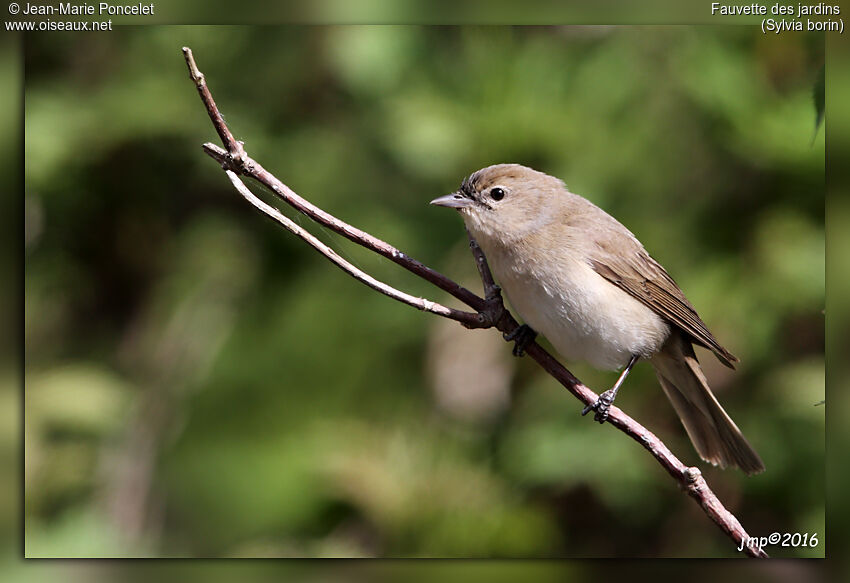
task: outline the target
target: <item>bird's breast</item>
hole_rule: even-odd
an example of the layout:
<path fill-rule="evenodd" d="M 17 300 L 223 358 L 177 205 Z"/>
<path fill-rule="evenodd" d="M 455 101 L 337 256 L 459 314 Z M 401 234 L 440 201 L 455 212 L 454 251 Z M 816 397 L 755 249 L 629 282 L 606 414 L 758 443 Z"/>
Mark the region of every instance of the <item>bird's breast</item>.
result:
<path fill-rule="evenodd" d="M 588 263 L 580 259 L 577 253 L 562 250 L 554 254 L 538 252 L 519 246 L 509 248 L 481 243 L 496 278 L 502 287 L 510 303 L 526 323 L 549 340 L 565 359 L 586 361 L 600 369 L 618 369 L 623 367 L 634 354 L 648 357 L 659 349 L 670 333 L 669 325 L 652 310 L 596 273 Z"/>

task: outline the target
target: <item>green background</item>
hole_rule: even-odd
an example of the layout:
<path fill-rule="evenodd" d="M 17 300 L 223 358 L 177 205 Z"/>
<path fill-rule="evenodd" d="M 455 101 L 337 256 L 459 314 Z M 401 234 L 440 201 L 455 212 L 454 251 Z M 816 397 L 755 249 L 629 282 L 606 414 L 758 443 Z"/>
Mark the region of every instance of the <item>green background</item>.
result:
<path fill-rule="evenodd" d="M 703 350 L 698 354 L 721 401 L 763 457 L 768 470 L 753 479 L 700 465 L 715 491 L 753 536 L 779 532 L 819 533 L 818 548 L 767 549 L 773 556 L 824 556 L 824 407 L 813 406 L 824 398 L 824 129 L 816 130 L 813 91 L 825 59 L 823 34 L 762 35 L 756 27 L 288 27 L 124 28 L 107 35 L 30 35 L 25 45 L 25 548 L 27 556 L 203 556 L 581 557 L 736 556 L 734 547 L 639 445 L 578 415 L 581 405 L 527 359 L 515 360 L 495 331 L 470 331 L 400 305 L 361 286 L 245 204 L 199 144 L 216 138 L 186 71 L 179 47 L 190 45 L 232 130 L 254 158 L 311 201 L 468 285 L 478 286 L 459 218 L 426 202 L 455 188 L 466 174 L 490 163 L 518 161 L 555 175 L 621 220 L 672 273 L 720 341 L 743 361 L 732 373 Z M 645 363 L 635 370 L 617 403 L 661 437 L 688 464 L 699 460 Z M 314 231 L 370 273 L 417 295 L 448 301 L 425 283 L 321 230 Z M 577 363 L 566 363 L 588 386 L 604 389 L 616 377 Z"/>

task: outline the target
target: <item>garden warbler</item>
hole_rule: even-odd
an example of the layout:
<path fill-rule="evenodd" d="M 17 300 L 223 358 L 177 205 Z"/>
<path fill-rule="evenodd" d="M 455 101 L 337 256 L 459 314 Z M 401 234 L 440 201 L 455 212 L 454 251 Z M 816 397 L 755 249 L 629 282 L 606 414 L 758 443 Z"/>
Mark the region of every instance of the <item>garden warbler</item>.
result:
<path fill-rule="evenodd" d="M 457 192 L 432 200 L 431 204 L 458 209 L 469 231 L 483 249 L 496 279 L 525 323 L 520 333 L 508 338 L 518 340 L 519 353 L 536 332 L 542 333 L 566 360 L 584 360 L 601 369 L 616 370 L 626 367 L 614 387 L 602 394 L 594 406 L 596 420 L 603 422 L 622 382 L 638 358 L 648 359 L 702 460 L 724 467 L 734 464 L 750 475 L 764 470 L 763 462 L 713 395 L 691 346 L 696 343 L 713 351 L 720 361 L 731 368 L 738 359 L 719 344 L 675 282 L 625 226 L 586 199 L 568 191 L 561 180 L 518 164 L 500 164 L 481 169 L 465 179 Z"/>

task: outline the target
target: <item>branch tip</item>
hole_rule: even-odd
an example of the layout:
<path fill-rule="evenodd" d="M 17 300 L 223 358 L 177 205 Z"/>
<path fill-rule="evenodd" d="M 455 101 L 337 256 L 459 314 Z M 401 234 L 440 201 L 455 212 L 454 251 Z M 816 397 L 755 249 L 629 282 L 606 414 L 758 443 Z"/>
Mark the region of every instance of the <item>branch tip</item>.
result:
<path fill-rule="evenodd" d="M 205 79 L 203 73 L 200 72 L 195 61 L 192 50 L 188 47 L 183 47 L 182 51 L 189 70 L 191 80 L 198 86 L 205 84 Z"/>

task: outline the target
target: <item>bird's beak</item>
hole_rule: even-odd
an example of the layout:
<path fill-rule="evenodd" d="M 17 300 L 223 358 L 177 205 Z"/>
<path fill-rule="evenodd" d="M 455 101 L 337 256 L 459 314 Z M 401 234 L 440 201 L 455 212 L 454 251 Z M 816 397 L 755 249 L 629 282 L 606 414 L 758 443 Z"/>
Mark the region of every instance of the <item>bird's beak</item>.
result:
<path fill-rule="evenodd" d="M 465 196 L 459 192 L 455 192 L 435 199 L 429 203 L 433 205 L 459 209 L 466 208 L 473 204 L 474 201 L 470 198 Z"/>

